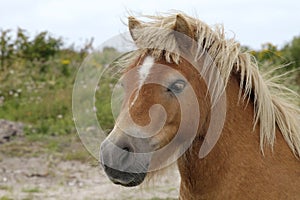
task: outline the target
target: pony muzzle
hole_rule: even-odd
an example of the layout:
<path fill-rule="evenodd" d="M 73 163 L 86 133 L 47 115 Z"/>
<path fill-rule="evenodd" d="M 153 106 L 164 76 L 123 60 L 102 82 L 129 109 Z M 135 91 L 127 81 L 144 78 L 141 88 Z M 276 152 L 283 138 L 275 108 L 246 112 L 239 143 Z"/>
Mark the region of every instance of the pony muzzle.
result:
<path fill-rule="evenodd" d="M 123 145 L 113 143 L 108 139 L 104 140 L 100 147 L 100 164 L 103 168 L 106 174 L 113 183 L 118 184 L 129 187 L 136 186 L 142 183 L 145 178 L 147 174 L 151 158 L 151 153 L 137 153 L 134 147 L 128 143 L 120 143 Z"/>

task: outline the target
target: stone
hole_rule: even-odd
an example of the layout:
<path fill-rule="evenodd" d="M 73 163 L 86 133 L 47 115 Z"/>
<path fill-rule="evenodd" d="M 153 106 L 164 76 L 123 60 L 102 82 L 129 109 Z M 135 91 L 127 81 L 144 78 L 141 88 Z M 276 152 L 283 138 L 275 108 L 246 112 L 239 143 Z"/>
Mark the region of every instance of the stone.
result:
<path fill-rule="evenodd" d="M 19 122 L 14 122 L 2 119 L 0 119 L 0 144 L 2 144 L 6 142 L 9 142 L 13 137 L 22 136 L 24 133 L 23 128 L 24 130 L 24 124 Z"/>

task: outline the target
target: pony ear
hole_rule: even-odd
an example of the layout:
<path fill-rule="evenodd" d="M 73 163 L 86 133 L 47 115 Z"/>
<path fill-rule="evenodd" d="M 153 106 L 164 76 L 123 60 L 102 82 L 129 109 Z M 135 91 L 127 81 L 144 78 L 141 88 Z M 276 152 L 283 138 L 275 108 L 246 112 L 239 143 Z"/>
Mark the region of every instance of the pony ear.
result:
<path fill-rule="evenodd" d="M 179 13 L 176 17 L 176 23 L 175 21 L 174 31 L 176 31 L 180 33 L 184 34 L 189 37 L 192 38 L 194 37 L 193 32 L 191 27 L 184 17 L 180 14 Z"/>
<path fill-rule="evenodd" d="M 140 29 L 142 28 L 142 24 L 135 18 L 131 16 L 129 17 L 128 18 L 128 25 L 131 36 L 134 41 L 138 40 L 137 39 L 137 37 L 135 29 Z"/>
<path fill-rule="evenodd" d="M 193 49 L 192 42 L 194 38 L 194 34 L 192 29 L 190 25 L 186 20 L 181 14 L 176 15 L 176 19 L 174 27 L 174 33 L 175 39 L 179 48 L 181 51 L 186 53 L 191 52 L 192 47 Z"/>

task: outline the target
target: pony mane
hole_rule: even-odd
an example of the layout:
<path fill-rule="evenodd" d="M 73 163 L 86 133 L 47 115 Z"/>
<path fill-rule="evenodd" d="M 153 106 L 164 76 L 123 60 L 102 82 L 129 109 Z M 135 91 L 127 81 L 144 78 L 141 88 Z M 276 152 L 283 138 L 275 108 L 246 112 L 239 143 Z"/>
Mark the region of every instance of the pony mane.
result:
<path fill-rule="evenodd" d="M 259 72 L 258 65 L 254 57 L 248 52 L 241 52 L 240 44 L 233 39 L 226 39 L 224 29 L 222 25 L 216 25 L 211 27 L 199 20 L 180 12 L 164 15 L 148 16 L 141 16 L 148 19 L 148 22 L 141 23 L 145 29 L 135 30 L 138 36 L 135 41 L 138 47 L 141 43 L 141 48 L 127 55 L 118 62 L 124 63 L 128 64 L 149 52 L 143 46 L 151 49 L 151 54 L 157 59 L 164 57 L 167 62 L 171 62 L 180 63 L 181 59 L 180 55 L 172 52 L 179 52 L 177 43 L 175 37 L 169 34 L 173 30 L 177 15 L 180 14 L 188 23 L 192 27 L 195 37 L 191 39 L 194 39 L 199 47 L 195 53 L 194 60 L 199 60 L 204 53 L 208 54 L 217 68 L 221 76 L 226 87 L 230 76 L 233 72 L 238 73 L 240 80 L 240 87 L 239 98 L 245 101 L 252 96 L 254 100 L 254 128 L 259 122 L 260 130 L 260 147 L 263 154 L 266 143 L 270 145 L 273 150 L 276 136 L 276 128 L 277 126 L 288 145 L 296 157 L 300 157 L 300 109 L 296 103 L 298 95 L 284 86 L 275 82 L 276 77 L 268 78 Z M 214 90 L 216 96 L 220 96 L 224 90 Z M 208 70 L 207 73 L 212 73 L 212 70 Z M 212 80 L 208 84 L 214 84 Z"/>

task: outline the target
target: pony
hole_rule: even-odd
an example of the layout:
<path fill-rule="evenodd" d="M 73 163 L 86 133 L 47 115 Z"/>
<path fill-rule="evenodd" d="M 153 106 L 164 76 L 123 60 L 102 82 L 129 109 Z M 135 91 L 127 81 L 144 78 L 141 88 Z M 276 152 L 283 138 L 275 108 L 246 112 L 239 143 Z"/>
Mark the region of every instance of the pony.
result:
<path fill-rule="evenodd" d="M 128 187 L 140 185 L 144 180 L 174 162 L 177 163 L 181 180 L 179 199 L 183 200 L 204 199 L 300 199 L 300 165 L 299 161 L 300 151 L 300 110 L 297 104 L 298 96 L 288 95 L 292 92 L 274 81 L 274 77 L 268 79 L 260 73 L 257 63 L 250 53 L 243 51 L 238 42 L 233 38 L 227 40 L 222 24 L 212 27 L 199 20 L 180 12 L 165 15 L 145 16 L 148 20 L 142 21 L 132 16 L 128 18 L 129 32 L 138 49 L 120 58 L 117 63 L 122 69 L 122 76 L 120 82 L 124 90 L 124 98 L 114 128 L 100 146 L 100 163 L 108 177 L 113 183 Z"/>

